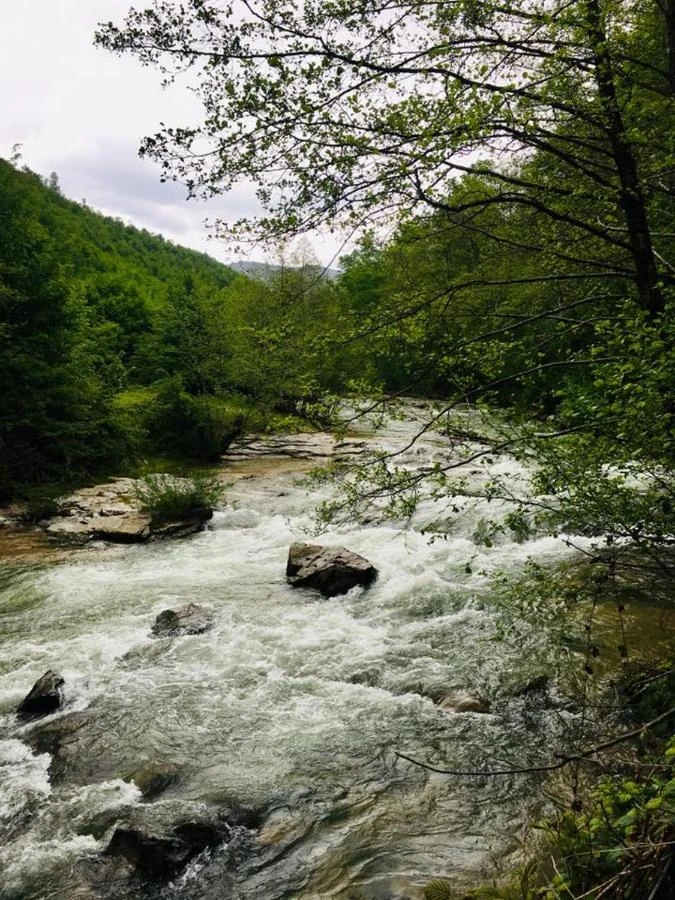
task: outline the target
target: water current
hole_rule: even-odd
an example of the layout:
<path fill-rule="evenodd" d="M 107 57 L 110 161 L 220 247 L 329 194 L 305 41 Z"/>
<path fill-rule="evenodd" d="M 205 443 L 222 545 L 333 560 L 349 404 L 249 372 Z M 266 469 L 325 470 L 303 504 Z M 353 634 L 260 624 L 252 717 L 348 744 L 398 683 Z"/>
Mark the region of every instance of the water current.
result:
<path fill-rule="evenodd" d="M 318 540 L 366 555 L 380 571 L 375 585 L 329 600 L 287 586 L 284 567 L 290 543 L 312 535 L 314 507 L 334 489 L 298 483 L 300 464 L 258 460 L 231 466 L 234 481 L 208 530 L 183 540 L 95 551 L 83 549 L 56 564 L 5 564 L 0 570 L 0 896 L 7 898 L 150 897 L 259 900 L 325 898 L 373 900 L 417 898 L 428 879 L 443 876 L 461 884 L 492 877 L 516 849 L 526 820 L 539 809 L 541 781 L 535 776 L 460 778 L 431 773 L 396 757 L 396 751 L 447 768 L 496 767 L 545 760 L 560 737 L 562 712 L 514 695 L 521 684 L 553 667 L 554 642 L 546 627 L 515 619 L 505 632 L 490 573 L 520 574 L 528 558 L 553 563 L 573 553 L 561 538 L 542 536 L 519 542 L 503 534 L 488 547 L 474 538 L 481 518 L 499 511 L 467 499 L 441 539 L 431 540 L 424 528 L 435 515 L 431 502 L 423 503 L 407 527 L 389 520 L 333 525 Z M 203 821 L 242 808 L 256 811 L 256 829 L 235 828 L 231 842 L 206 850 L 171 880 L 143 887 L 103 866 L 105 847 L 117 822 Z M 82 724 L 66 764 L 56 773 L 49 753 L 29 748 L 30 725 L 21 725 L 13 711 L 36 679 L 51 667 L 66 679 L 66 706 L 52 721 L 80 713 Z M 215 628 L 203 635 L 155 639 L 149 630 L 158 612 L 188 602 L 207 604 L 215 613 Z M 363 440 L 388 450 L 407 445 L 426 411 L 409 406 L 406 420 L 389 422 L 373 437 L 362 422 Z M 516 491 L 526 490 L 527 472 L 503 456 L 473 463 L 468 478 L 475 487 L 498 471 Z M 412 468 L 447 461 L 451 452 L 444 436 L 427 432 L 399 461 Z M 491 701 L 489 714 L 441 711 L 429 697 L 455 688 L 479 693 Z M 159 774 L 163 790 L 141 792 Z"/>

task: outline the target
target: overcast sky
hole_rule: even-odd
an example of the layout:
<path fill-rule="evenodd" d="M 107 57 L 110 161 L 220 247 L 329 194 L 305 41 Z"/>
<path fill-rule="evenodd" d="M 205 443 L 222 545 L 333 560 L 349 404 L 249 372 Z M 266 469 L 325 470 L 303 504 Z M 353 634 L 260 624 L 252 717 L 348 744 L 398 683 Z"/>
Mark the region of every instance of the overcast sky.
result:
<path fill-rule="evenodd" d="M 0 119 L 0 157 L 9 158 L 13 144 L 22 144 L 23 163 L 43 175 L 56 171 L 63 191 L 71 199 L 85 200 L 93 208 L 161 234 L 178 243 L 204 251 L 226 262 L 236 257 L 223 243 L 208 239 L 204 219 L 218 216 L 234 220 L 257 209 L 253 188 L 244 184 L 210 204 L 186 202 L 184 189 L 174 184 L 161 184 L 158 165 L 138 158 L 137 152 L 141 137 L 159 130 L 159 123 L 184 124 L 200 113 L 195 98 L 180 85 L 163 91 L 158 71 L 140 66 L 131 56 L 120 57 L 93 47 L 93 34 L 99 21 L 121 21 L 132 0 L 0 0 L 0 95 L 3 104 Z M 338 246 L 335 240 L 314 236 L 310 242 L 323 263 L 329 264 Z M 272 258 L 255 248 L 248 256 L 257 259 Z"/>

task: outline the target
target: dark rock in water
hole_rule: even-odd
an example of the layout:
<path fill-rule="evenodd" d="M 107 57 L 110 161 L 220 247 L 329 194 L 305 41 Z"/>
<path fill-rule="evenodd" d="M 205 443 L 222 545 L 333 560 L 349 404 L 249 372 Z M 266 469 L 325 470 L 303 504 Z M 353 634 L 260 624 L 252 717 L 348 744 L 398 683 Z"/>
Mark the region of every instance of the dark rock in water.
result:
<path fill-rule="evenodd" d="M 213 614 L 209 608 L 196 604 L 191 603 L 176 610 L 165 610 L 158 615 L 152 627 L 152 633 L 157 636 L 180 636 L 200 634 L 205 632 L 213 626 Z"/>
<path fill-rule="evenodd" d="M 150 765 L 133 773 L 131 779 L 142 793 L 144 800 L 154 799 L 174 785 L 180 780 L 180 770 L 176 766 L 169 764 L 161 766 Z"/>
<path fill-rule="evenodd" d="M 151 531 L 151 539 L 158 540 L 169 538 L 183 537 L 204 530 L 205 523 L 213 517 L 213 511 L 211 508 L 195 509 L 190 516 L 182 520 L 171 522 L 167 522 L 161 525 L 152 526 Z"/>
<path fill-rule="evenodd" d="M 470 693 L 466 691 L 459 691 L 447 695 L 439 699 L 437 704 L 438 708 L 446 712 L 459 713 L 488 713 L 490 709 L 490 705 L 489 701 L 479 695 Z"/>
<path fill-rule="evenodd" d="M 34 685 L 29 693 L 20 704 L 17 710 L 18 715 L 25 719 L 32 719 L 41 717 L 57 711 L 61 707 L 63 700 L 63 688 L 65 681 L 63 677 L 52 670 L 48 670 Z"/>
<path fill-rule="evenodd" d="M 514 692 L 514 697 L 525 697 L 537 694 L 542 694 L 546 693 L 550 685 L 550 678 L 546 675 L 540 675 L 532 679 L 524 684 Z"/>
<path fill-rule="evenodd" d="M 110 856 L 122 857 L 142 875 L 150 879 L 166 880 L 184 868 L 193 858 L 206 849 L 214 847 L 226 841 L 230 834 L 203 823 L 184 823 L 175 827 L 171 832 L 164 834 L 147 831 L 139 827 L 129 827 L 121 826 L 116 828 L 105 852 Z"/>
<path fill-rule="evenodd" d="M 91 724 L 91 716 L 84 712 L 74 712 L 45 723 L 41 723 L 32 729 L 23 738 L 36 754 L 49 753 L 52 758 L 50 769 L 50 778 L 54 783 L 63 777 L 73 763 L 79 760 L 83 746 L 81 738 Z"/>
<path fill-rule="evenodd" d="M 344 548 L 295 543 L 290 548 L 286 571 L 288 581 L 293 587 L 316 588 L 325 596 L 330 597 L 345 593 L 355 586 L 369 586 L 377 579 L 377 569 L 365 558 Z"/>

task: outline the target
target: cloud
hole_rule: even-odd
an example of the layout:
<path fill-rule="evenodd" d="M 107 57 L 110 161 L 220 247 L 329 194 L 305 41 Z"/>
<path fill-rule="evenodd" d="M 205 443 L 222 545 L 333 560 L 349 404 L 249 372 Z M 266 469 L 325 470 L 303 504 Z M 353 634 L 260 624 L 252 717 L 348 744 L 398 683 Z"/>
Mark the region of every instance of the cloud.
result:
<path fill-rule="evenodd" d="M 201 109 L 195 96 L 183 87 L 161 88 L 159 74 L 127 56 L 119 57 L 93 47 L 93 35 L 99 21 L 120 21 L 131 2 L 126 0 L 33 0 L 21 4 L 0 3 L 0 33 L 3 37 L 3 52 L 0 56 L 0 94 L 3 98 L 3 114 L 0 118 L 0 155 L 8 157 L 13 143 L 22 142 L 24 163 L 42 175 L 57 171 L 64 194 L 76 200 L 85 199 L 91 207 L 222 259 L 233 258 L 221 241 L 210 240 L 204 219 L 233 221 L 260 211 L 252 184 L 241 183 L 226 195 L 207 202 L 187 201 L 185 188 L 173 183 L 161 183 L 159 166 L 138 157 L 137 150 L 143 136 L 158 131 L 161 121 L 180 126 L 199 120 Z M 327 263 L 340 243 L 330 236 L 314 235 L 309 237 L 319 257 Z M 261 248 L 254 248 L 252 259 L 265 256 Z"/>

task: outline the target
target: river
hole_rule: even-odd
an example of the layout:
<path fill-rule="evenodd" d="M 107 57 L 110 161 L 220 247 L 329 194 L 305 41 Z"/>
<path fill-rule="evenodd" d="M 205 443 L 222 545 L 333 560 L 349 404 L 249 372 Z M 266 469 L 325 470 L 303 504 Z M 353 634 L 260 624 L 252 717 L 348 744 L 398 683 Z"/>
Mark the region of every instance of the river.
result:
<path fill-rule="evenodd" d="M 333 490 L 298 484 L 300 462 L 233 463 L 226 499 L 207 531 L 184 540 L 90 552 L 84 549 L 55 562 L 28 565 L 4 562 L 0 585 L 0 896 L 7 898 L 149 897 L 259 900 L 325 898 L 373 900 L 419 898 L 425 881 L 442 876 L 464 885 L 492 877 L 517 849 L 527 819 L 541 808 L 539 776 L 460 778 L 433 774 L 396 757 L 396 751 L 446 767 L 475 769 L 548 760 L 574 713 L 515 694 L 523 682 L 555 669 L 556 643 L 546 624 L 512 618 L 506 630 L 490 572 L 519 576 L 529 558 L 552 564 L 574 553 L 561 537 L 539 536 L 520 542 L 501 534 L 488 547 L 474 538 L 482 516 L 504 514 L 498 506 L 467 500 L 439 540 L 422 532 L 436 513 L 426 501 L 406 527 L 391 521 L 333 525 L 318 540 L 345 546 L 369 558 L 380 571 L 376 585 L 328 601 L 287 586 L 284 573 L 289 543 L 312 536 L 314 507 Z M 113 874 L 103 852 L 117 821 L 199 821 L 239 807 L 256 811 L 256 829 L 235 828 L 230 842 L 203 852 L 169 883 L 142 886 Z M 52 719 L 81 712 L 88 722 L 69 767 L 55 778 L 49 753 L 34 753 L 25 741 L 33 725 L 21 725 L 12 712 L 35 680 L 51 667 L 66 679 L 66 708 Z M 149 629 L 159 611 L 193 600 L 215 610 L 216 627 L 205 635 L 154 639 Z M 408 444 L 427 411 L 407 405 L 407 418 L 388 422 L 374 437 L 363 422 L 361 440 L 388 451 Z M 455 714 L 439 711 L 428 695 L 455 688 L 477 692 L 491 700 L 491 712 Z M 477 486 L 497 472 L 518 491 L 526 489 L 527 473 L 515 461 L 502 457 L 472 463 L 468 483 Z M 410 468 L 448 461 L 452 452 L 443 436 L 427 432 L 401 459 Z M 145 797 L 137 785 L 151 773 L 167 776 L 160 793 Z"/>

